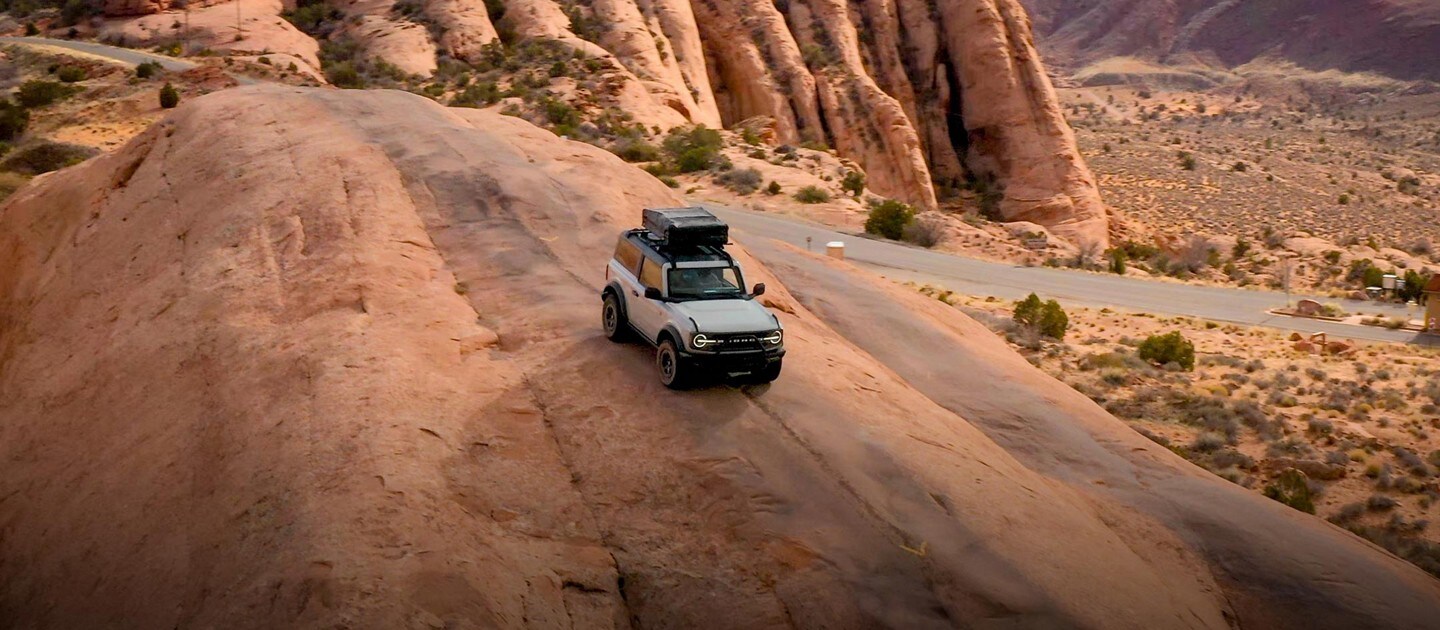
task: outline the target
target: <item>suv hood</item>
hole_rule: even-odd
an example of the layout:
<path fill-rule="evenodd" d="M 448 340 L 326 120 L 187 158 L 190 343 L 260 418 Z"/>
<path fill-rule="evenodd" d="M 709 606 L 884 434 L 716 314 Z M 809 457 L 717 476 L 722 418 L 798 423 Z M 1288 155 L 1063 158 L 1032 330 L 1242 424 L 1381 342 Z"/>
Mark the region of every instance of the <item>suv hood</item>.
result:
<path fill-rule="evenodd" d="M 696 323 L 699 333 L 727 333 L 766 332 L 779 328 L 778 321 L 769 312 L 755 300 L 728 299 L 724 300 L 699 300 L 672 304 L 679 315 L 691 318 Z"/>

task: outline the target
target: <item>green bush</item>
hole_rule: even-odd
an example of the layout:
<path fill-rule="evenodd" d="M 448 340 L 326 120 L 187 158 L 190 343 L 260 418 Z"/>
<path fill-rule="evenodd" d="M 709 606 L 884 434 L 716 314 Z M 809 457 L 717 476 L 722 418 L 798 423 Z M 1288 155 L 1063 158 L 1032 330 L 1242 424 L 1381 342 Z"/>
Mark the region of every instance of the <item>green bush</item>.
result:
<path fill-rule="evenodd" d="M 163 67 L 158 62 L 152 61 L 148 61 L 137 65 L 135 72 L 136 77 L 142 79 L 148 79 L 158 74 L 163 71 Z"/>
<path fill-rule="evenodd" d="M 56 73 L 57 78 L 62 82 L 67 83 L 74 83 L 87 79 L 87 73 L 83 67 L 68 65 L 59 68 Z"/>
<path fill-rule="evenodd" d="M 1141 359 L 1161 365 L 1177 364 L 1186 371 L 1193 371 L 1195 364 L 1195 355 L 1193 343 L 1186 339 L 1178 330 L 1164 335 L 1152 335 L 1140 344 L 1138 355 Z"/>
<path fill-rule="evenodd" d="M 83 146 L 43 141 L 10 153 L 0 164 L 0 170 L 9 171 L 30 175 L 37 175 L 77 164 L 98 153 L 95 149 Z"/>
<path fill-rule="evenodd" d="M 781 185 L 775 181 L 771 181 L 766 189 L 766 193 L 773 196 L 781 193 L 782 189 Z"/>
<path fill-rule="evenodd" d="M 60 25 L 66 27 L 74 26 L 79 23 L 86 17 L 97 12 L 89 1 L 85 0 L 66 0 L 61 9 Z"/>
<path fill-rule="evenodd" d="M 1292 468 L 1284 471 L 1277 477 L 1275 481 L 1265 487 L 1263 492 L 1266 497 L 1273 499 L 1297 510 L 1311 514 L 1315 514 L 1315 507 L 1306 475 L 1299 470 Z"/>
<path fill-rule="evenodd" d="M 1042 301 L 1036 294 L 1032 293 L 1025 299 L 1016 303 L 1013 318 L 1016 323 L 1031 329 L 1037 330 L 1042 335 L 1062 341 L 1068 329 L 1068 316 L 1056 300 Z"/>
<path fill-rule="evenodd" d="M 172 84 L 166 83 L 159 92 L 159 102 L 161 107 L 165 109 L 170 109 L 176 107 L 180 101 L 180 93 Z"/>
<path fill-rule="evenodd" d="M 15 96 L 16 101 L 24 107 L 33 109 L 47 106 L 70 96 L 75 93 L 77 89 L 57 82 L 41 80 L 30 80 L 20 85 Z"/>
<path fill-rule="evenodd" d="M 903 237 L 905 228 L 914 220 L 915 212 L 913 208 L 899 201 L 887 199 L 879 202 L 872 203 L 870 211 L 864 226 L 865 232 L 897 241 Z"/>
<path fill-rule="evenodd" d="M 863 173 L 856 171 L 849 171 L 845 175 L 841 183 L 842 190 L 850 193 L 857 198 L 863 194 L 866 186 L 866 177 Z"/>
<path fill-rule="evenodd" d="M 794 199 L 802 203 L 809 204 L 815 204 L 829 202 L 832 198 L 830 193 L 818 187 L 812 185 L 803 187 L 794 195 Z"/>
<path fill-rule="evenodd" d="M 1113 273 L 1120 275 L 1124 275 L 1127 270 L 1128 255 L 1125 249 L 1121 248 L 1113 248 L 1107 251 L 1109 258 L 1109 270 Z"/>
<path fill-rule="evenodd" d="M 496 104 L 501 98 L 501 92 L 497 84 L 491 81 L 478 81 L 468 86 L 451 100 L 451 107 L 461 107 L 478 108 Z"/>
<path fill-rule="evenodd" d="M 723 143 L 723 138 L 719 132 L 700 125 L 687 129 L 675 129 L 663 142 L 663 150 L 674 161 L 676 169 L 682 173 L 690 173 L 709 169 L 717 163 Z"/>
<path fill-rule="evenodd" d="M 661 154 L 658 147 L 642 139 L 632 139 L 621 143 L 613 152 L 627 162 L 637 163 L 644 162 L 654 162 L 661 159 Z"/>
<path fill-rule="evenodd" d="M 9 142 L 20 136 L 27 128 L 30 116 L 28 110 L 8 100 L 0 101 L 0 141 Z"/>

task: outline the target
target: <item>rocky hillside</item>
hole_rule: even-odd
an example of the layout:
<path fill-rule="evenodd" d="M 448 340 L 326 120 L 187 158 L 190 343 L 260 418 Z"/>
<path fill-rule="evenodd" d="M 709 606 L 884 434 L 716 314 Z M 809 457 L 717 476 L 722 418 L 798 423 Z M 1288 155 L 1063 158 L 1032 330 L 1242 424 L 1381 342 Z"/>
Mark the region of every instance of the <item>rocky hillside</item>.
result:
<path fill-rule="evenodd" d="M 1440 81 L 1440 67 L 1433 62 L 1440 57 L 1440 4 L 1429 0 L 1100 0 L 1021 0 L 1035 19 L 1036 31 L 1048 56 L 1074 68 L 1111 57 L 1126 56 L 1169 63 L 1206 63 L 1226 67 L 1238 66 L 1258 59 L 1279 60 L 1308 69 L 1376 73 L 1399 79 Z"/>
<path fill-rule="evenodd" d="M 538 86 L 565 105 L 580 107 L 582 119 L 608 127 L 618 120 L 658 131 L 693 123 L 716 127 L 760 120 L 773 143 L 830 147 L 866 171 L 873 191 L 929 209 L 971 190 L 999 218 L 1037 222 L 1063 237 L 1102 245 L 1107 242 L 1107 217 L 1094 180 L 1077 151 L 1031 37 L 1029 21 L 1017 0 L 902 1 L 768 0 L 489 0 L 485 2 L 444 0 L 304 0 L 288 11 L 274 0 L 238 0 L 245 10 L 248 39 L 235 38 L 233 4 L 194 9 L 192 39 L 213 50 L 278 52 L 305 64 L 326 66 L 333 82 L 349 84 L 349 65 L 342 77 L 329 70 L 351 63 L 390 76 L 472 75 L 498 65 L 507 71 L 504 94 L 513 96 L 516 73 L 524 73 L 527 94 Z M 102 37 L 150 44 L 179 39 L 168 0 L 112 0 Z M 573 83 L 556 84 L 571 56 L 590 60 Z M 494 104 L 502 94 L 491 86 L 466 97 Z M 535 53 L 540 44 L 561 46 L 564 55 Z M 321 42 L 321 54 L 295 36 L 308 35 Z M 436 86 L 435 95 L 450 95 L 445 86 Z M 293 26 L 274 17 L 283 11 Z"/>
<path fill-rule="evenodd" d="M 0 618 L 17 627 L 949 627 L 993 622 L 1034 627 L 1423 627 L 1440 615 L 1440 582 L 1335 527 L 1213 477 L 1131 431 L 1077 393 L 1035 370 L 988 331 L 941 304 L 836 263 L 764 240 L 742 259 L 784 321 L 790 350 L 785 377 L 772 386 L 669 392 L 656 381 L 647 347 L 611 345 L 599 334 L 596 295 L 616 232 L 636 222 L 639 207 L 680 201 L 654 179 L 603 151 L 490 112 L 444 108 L 415 94 L 272 87 L 239 88 L 193 100 L 116 152 L 35 180 L 0 208 Z"/>

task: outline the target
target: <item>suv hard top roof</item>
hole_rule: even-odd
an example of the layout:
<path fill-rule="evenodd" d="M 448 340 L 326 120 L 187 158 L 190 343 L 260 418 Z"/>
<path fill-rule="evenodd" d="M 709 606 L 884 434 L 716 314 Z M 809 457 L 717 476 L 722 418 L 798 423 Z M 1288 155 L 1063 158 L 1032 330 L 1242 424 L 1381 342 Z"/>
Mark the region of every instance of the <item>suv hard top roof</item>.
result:
<path fill-rule="evenodd" d="M 732 257 L 722 248 L 708 245 L 690 246 L 680 248 L 666 247 L 646 229 L 640 228 L 631 230 L 625 233 L 626 239 L 640 246 L 643 251 L 668 263 L 705 262 L 721 262 L 729 264 L 734 262 Z"/>

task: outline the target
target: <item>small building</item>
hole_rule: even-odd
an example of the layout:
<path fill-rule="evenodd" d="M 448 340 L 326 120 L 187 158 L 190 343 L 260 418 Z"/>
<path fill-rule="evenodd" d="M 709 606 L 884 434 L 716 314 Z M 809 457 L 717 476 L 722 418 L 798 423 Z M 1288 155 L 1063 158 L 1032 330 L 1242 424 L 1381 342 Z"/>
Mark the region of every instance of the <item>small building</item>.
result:
<path fill-rule="evenodd" d="M 1440 273 L 1435 273 L 1424 288 L 1424 295 L 1426 303 L 1426 312 L 1424 318 L 1424 331 L 1440 334 Z"/>

